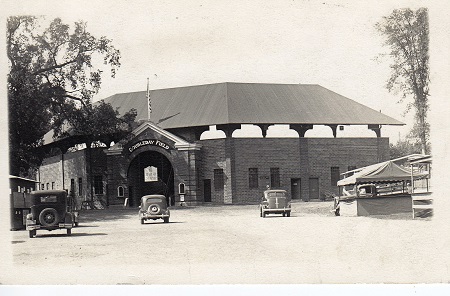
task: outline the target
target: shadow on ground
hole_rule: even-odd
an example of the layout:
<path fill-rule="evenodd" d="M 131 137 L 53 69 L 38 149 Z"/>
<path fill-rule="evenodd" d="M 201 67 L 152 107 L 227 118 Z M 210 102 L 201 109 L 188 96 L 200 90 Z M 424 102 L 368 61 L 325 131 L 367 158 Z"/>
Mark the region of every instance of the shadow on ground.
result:
<path fill-rule="evenodd" d="M 38 233 L 33 239 L 45 238 L 52 237 L 61 237 L 65 236 L 69 238 L 72 237 L 76 237 L 95 236 L 100 236 L 109 235 L 105 233 L 80 233 L 72 232 L 72 233 L 69 237 L 66 233 L 50 234 L 40 234 Z"/>

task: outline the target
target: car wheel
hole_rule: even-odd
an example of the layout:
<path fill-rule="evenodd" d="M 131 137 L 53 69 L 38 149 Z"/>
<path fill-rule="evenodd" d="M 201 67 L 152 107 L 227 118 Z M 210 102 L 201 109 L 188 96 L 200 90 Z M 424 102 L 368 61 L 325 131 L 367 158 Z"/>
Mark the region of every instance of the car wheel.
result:
<path fill-rule="evenodd" d="M 29 238 L 32 238 L 36 236 L 36 230 L 30 230 L 29 233 Z"/>
<path fill-rule="evenodd" d="M 162 220 L 164 220 L 164 223 L 169 223 L 169 217 L 166 217 Z"/>
<path fill-rule="evenodd" d="M 42 225 L 47 227 L 51 226 L 55 226 L 58 222 L 59 220 L 59 216 L 55 208 L 46 208 L 41 212 L 39 216 L 39 220 L 41 224 Z"/>
<path fill-rule="evenodd" d="M 67 229 L 67 235 L 70 236 L 71 236 L 71 229 Z"/>

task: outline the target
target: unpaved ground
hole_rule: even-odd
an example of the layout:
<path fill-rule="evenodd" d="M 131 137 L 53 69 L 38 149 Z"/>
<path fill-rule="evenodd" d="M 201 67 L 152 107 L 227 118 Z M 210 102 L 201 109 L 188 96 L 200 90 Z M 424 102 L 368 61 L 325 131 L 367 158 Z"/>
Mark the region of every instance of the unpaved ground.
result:
<path fill-rule="evenodd" d="M 124 209 L 120 207 L 82 212 L 79 227 L 73 229 L 71 237 L 66 236 L 64 231 L 38 231 L 37 238 L 29 239 L 26 231 L 10 231 L 10 261 L 4 261 L 6 268 L 0 272 L 0 283 L 5 284 L 210 284 L 239 283 L 258 284 L 341 283 L 422 283 L 449 282 L 449 275 L 448 240 L 444 239 L 434 220 L 412 220 L 409 214 L 389 217 L 336 217 L 329 212 L 332 206 L 331 202 L 295 202 L 292 217 L 271 216 L 260 219 L 257 205 L 211 206 L 171 209 L 171 221 L 167 225 L 160 220 L 140 224 L 136 209 Z"/>

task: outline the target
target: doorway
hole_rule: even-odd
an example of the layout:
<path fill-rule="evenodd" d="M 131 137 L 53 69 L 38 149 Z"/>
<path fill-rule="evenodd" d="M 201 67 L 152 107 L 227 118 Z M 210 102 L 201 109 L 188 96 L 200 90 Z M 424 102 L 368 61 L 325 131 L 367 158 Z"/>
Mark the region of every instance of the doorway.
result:
<path fill-rule="evenodd" d="M 204 202 L 211 202 L 211 179 L 204 179 L 203 182 Z"/>
<path fill-rule="evenodd" d="M 301 199 L 301 179 L 299 178 L 292 178 L 291 181 L 291 191 L 292 199 Z"/>
<path fill-rule="evenodd" d="M 133 189 L 129 202 L 130 207 L 137 207 L 140 203 L 140 198 L 145 195 L 158 194 L 164 195 L 168 199 L 174 196 L 174 172 L 171 163 L 166 156 L 156 151 L 144 151 L 136 156 L 131 162 L 129 166 L 127 175 L 128 179 L 128 186 Z M 156 173 L 154 179 L 145 179 L 145 170 L 149 167 L 153 167 Z"/>
<path fill-rule="evenodd" d="M 309 181 L 309 196 L 308 200 L 311 199 L 319 199 L 319 178 L 310 178 Z"/>

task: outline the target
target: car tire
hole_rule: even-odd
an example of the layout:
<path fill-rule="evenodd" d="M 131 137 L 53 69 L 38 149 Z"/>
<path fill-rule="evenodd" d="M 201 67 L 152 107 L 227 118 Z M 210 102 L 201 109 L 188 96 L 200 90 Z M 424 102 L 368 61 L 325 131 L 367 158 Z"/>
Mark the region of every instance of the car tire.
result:
<path fill-rule="evenodd" d="M 169 217 L 165 217 L 164 219 L 163 217 L 164 223 L 169 223 Z"/>
<path fill-rule="evenodd" d="M 49 227 L 57 225 L 59 218 L 58 212 L 53 208 L 46 208 L 39 214 L 39 218 L 40 224 L 46 227 Z"/>
<path fill-rule="evenodd" d="M 161 210 L 160 206 L 156 204 L 151 204 L 148 208 L 148 212 L 150 212 L 152 214 L 159 214 Z"/>
<path fill-rule="evenodd" d="M 67 229 L 67 235 L 70 236 L 71 236 L 71 229 Z"/>
<path fill-rule="evenodd" d="M 36 236 L 36 230 L 30 230 L 29 233 L 29 238 L 32 238 Z"/>

